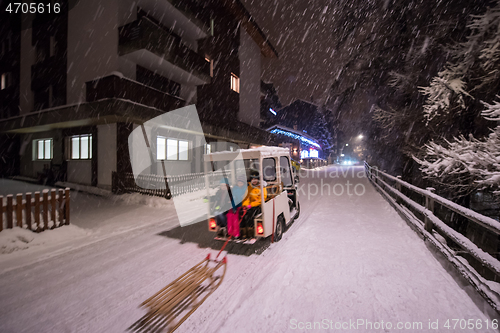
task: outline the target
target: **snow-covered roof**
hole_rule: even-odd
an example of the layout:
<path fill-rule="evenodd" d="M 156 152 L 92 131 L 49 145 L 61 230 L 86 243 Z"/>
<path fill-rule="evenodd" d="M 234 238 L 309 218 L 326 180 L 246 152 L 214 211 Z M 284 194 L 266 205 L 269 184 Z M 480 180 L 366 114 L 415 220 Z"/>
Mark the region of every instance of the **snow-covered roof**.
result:
<path fill-rule="evenodd" d="M 316 139 L 305 133 L 299 130 L 295 130 L 281 125 L 274 125 L 270 127 L 266 130 L 274 134 L 284 134 L 290 136 L 290 133 L 294 136 L 294 138 L 299 140 L 309 145 L 314 146 L 320 149 L 322 149 L 320 144 L 318 143 Z M 283 131 L 284 132 L 279 132 L 279 130 Z"/>

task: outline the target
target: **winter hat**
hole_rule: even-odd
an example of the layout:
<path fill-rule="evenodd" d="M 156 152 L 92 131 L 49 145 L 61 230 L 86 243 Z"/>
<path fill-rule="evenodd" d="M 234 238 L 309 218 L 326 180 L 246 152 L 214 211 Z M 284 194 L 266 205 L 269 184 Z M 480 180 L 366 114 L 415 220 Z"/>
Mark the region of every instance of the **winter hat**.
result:
<path fill-rule="evenodd" d="M 259 172 L 257 171 L 251 171 L 250 175 L 250 179 L 251 177 L 252 179 L 257 178 L 257 179 L 261 177 L 259 177 Z"/>
<path fill-rule="evenodd" d="M 246 179 L 247 180 L 245 175 L 239 175 L 237 178 L 237 182 L 241 182 L 240 181 L 244 183 L 246 183 Z"/>

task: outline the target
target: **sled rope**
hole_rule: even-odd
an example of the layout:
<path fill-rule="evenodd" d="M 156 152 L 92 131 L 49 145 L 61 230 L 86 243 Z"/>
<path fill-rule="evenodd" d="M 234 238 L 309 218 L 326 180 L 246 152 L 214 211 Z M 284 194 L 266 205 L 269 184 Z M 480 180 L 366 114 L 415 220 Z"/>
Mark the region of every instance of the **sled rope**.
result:
<path fill-rule="evenodd" d="M 216 259 L 218 258 L 221 253 L 225 248 L 228 243 L 232 237 L 233 236 L 229 236 L 227 240 L 226 240 L 218 254 L 217 253 Z"/>

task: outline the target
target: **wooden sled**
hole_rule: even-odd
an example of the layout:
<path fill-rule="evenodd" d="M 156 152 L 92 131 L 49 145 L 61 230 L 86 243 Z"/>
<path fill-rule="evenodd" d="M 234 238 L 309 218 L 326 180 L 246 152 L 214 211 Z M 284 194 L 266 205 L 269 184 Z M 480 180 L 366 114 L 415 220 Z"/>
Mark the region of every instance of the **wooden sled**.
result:
<path fill-rule="evenodd" d="M 141 306 L 147 308 L 148 312 L 140 319 L 128 329 L 137 332 L 173 332 L 219 287 L 225 275 L 227 266 L 227 261 L 226 257 L 219 261 L 210 259 L 210 253 L 205 259 L 193 267 L 181 276 L 142 303 Z M 216 275 L 214 274 L 223 267 L 222 274 Z"/>

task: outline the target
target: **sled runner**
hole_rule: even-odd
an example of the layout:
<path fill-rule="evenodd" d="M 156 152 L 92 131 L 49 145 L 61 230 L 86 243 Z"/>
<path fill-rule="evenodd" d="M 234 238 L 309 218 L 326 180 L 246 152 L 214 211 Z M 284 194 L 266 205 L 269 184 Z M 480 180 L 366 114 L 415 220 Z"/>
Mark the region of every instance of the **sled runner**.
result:
<path fill-rule="evenodd" d="M 225 275 L 227 266 L 227 260 L 225 256 L 222 260 L 210 259 L 210 253 L 206 258 L 161 290 L 142 303 L 141 306 L 147 308 L 148 312 L 128 329 L 136 332 L 174 332 L 220 285 Z"/>

